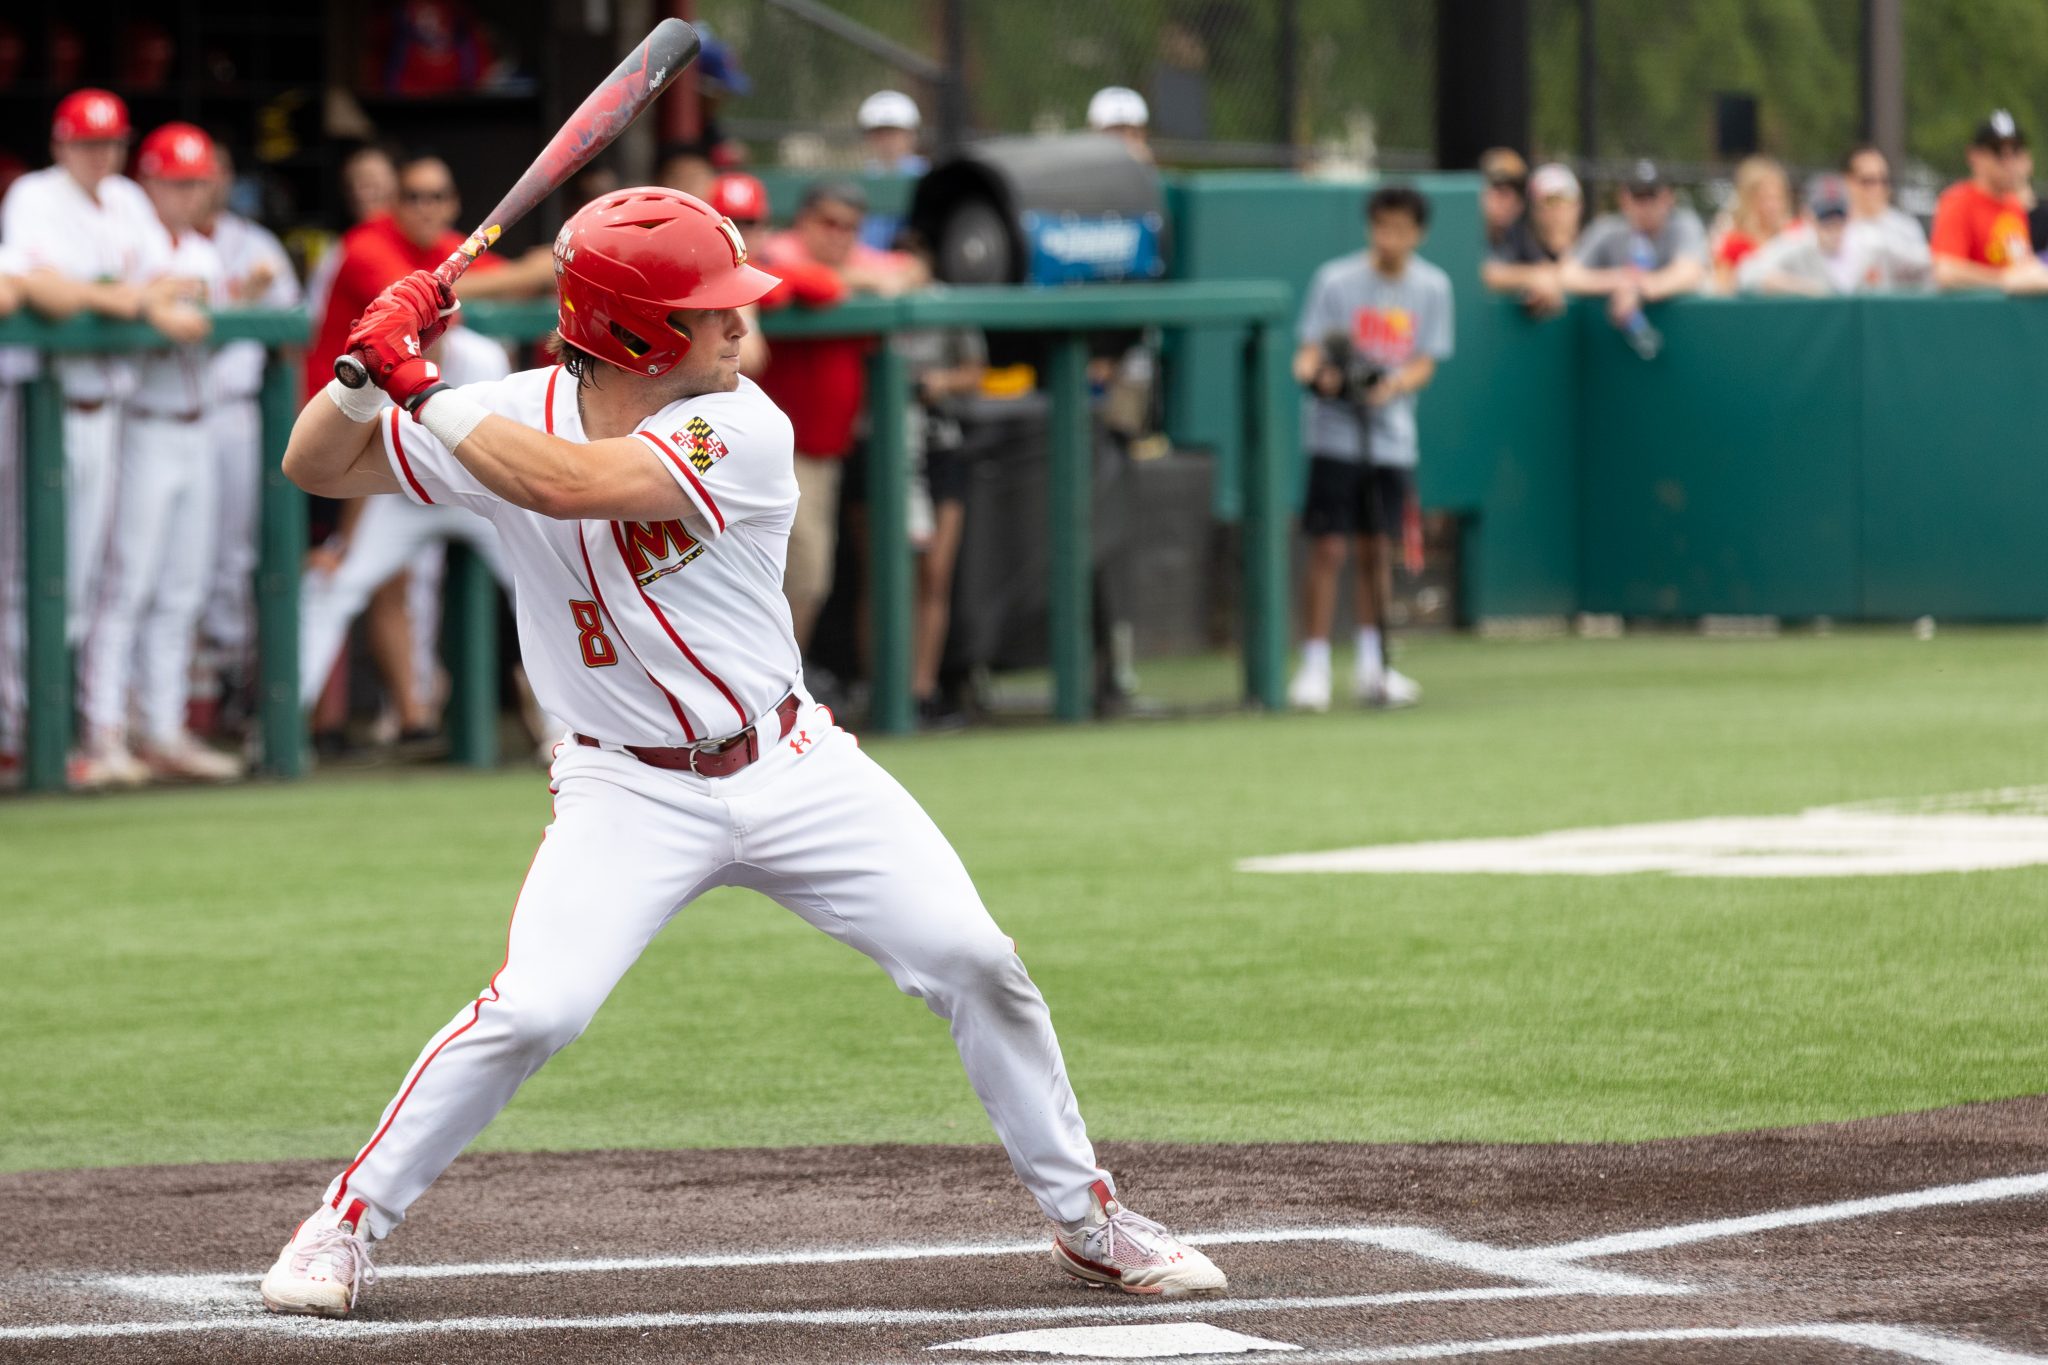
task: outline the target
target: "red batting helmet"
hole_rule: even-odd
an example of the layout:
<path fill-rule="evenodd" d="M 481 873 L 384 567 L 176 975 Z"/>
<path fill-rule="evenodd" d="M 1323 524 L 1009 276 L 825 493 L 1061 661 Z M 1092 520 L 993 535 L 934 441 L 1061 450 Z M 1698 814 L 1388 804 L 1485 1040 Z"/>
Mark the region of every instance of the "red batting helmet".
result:
<path fill-rule="evenodd" d="M 742 224 L 764 222 L 769 216 L 769 202 L 766 188 L 757 177 L 742 173 L 727 173 L 719 176 L 712 186 L 708 202 L 714 211 Z"/>
<path fill-rule="evenodd" d="M 59 102 L 53 118 L 52 139 L 57 142 L 122 139 L 130 135 L 131 129 L 127 108 L 119 97 L 108 91 L 96 88 L 82 88 L 68 94 Z"/>
<path fill-rule="evenodd" d="M 663 375 L 689 352 L 690 339 L 671 318 L 680 309 L 726 309 L 757 301 L 780 281 L 748 263 L 744 241 L 732 222 L 692 195 L 659 186 L 619 190 L 592 201 L 568 220 L 555 240 L 554 255 L 560 303 L 558 328 L 565 342 L 625 370 L 650 375 Z"/>
<path fill-rule="evenodd" d="M 189 123 L 171 122 L 156 128 L 142 140 L 137 156 L 137 172 L 140 177 L 173 180 L 200 180 L 213 178 L 218 172 L 212 139 L 201 129 Z"/>

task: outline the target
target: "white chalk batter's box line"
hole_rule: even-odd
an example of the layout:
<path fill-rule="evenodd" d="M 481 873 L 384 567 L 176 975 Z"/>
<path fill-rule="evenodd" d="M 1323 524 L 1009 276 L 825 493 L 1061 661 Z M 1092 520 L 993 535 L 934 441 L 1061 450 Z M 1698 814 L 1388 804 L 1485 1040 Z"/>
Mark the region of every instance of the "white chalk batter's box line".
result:
<path fill-rule="evenodd" d="M 1415 1304 L 1550 1298 L 1679 1296 L 1697 1292 L 1692 1286 L 1584 1266 L 1588 1260 L 1830 1222 L 2048 1194 L 2048 1171 L 1632 1232 L 1537 1248 L 1501 1248 L 1414 1226 L 1281 1229 L 1193 1234 L 1185 1240 L 1202 1246 L 1334 1242 L 1380 1248 L 1510 1281 L 1507 1285 L 1355 1295 L 1131 1302 L 967 1310 L 876 1309 L 739 1310 L 556 1317 L 507 1316 L 385 1321 L 354 1319 L 335 1322 L 267 1316 L 256 1306 L 253 1274 L 104 1276 L 90 1282 L 203 1314 L 183 1319 L 0 1327 L 0 1340 L 60 1340 L 231 1331 L 341 1338 L 428 1334 L 792 1325 L 817 1327 L 956 1326 L 981 1323 L 1157 1320 L 1164 1317 L 1313 1312 Z M 1598 1334 L 1287 1354 L 1281 1358 L 1299 1365 L 1432 1358 L 1544 1349 L 1603 1340 L 1699 1340 L 1768 1335 L 1830 1340 L 1949 1365 L 1997 1365 L 2048 1358 L 2018 1355 L 1905 1328 L 1815 1324 L 1789 1327 L 1706 1329 L 1615 1336 Z M 429 1279 L 770 1267 L 1046 1254 L 1046 1242 L 1032 1242 L 380 1267 L 382 1279 Z"/>

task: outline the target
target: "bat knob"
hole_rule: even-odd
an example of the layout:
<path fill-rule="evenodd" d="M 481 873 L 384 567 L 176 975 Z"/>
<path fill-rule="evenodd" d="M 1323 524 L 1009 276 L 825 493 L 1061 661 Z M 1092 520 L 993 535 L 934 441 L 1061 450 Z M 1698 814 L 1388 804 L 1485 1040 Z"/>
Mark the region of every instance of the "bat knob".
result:
<path fill-rule="evenodd" d="M 337 379 L 344 387 L 354 390 L 363 389 L 370 381 L 370 376 L 365 366 L 352 355 L 343 355 L 334 361 L 334 372 Z"/>

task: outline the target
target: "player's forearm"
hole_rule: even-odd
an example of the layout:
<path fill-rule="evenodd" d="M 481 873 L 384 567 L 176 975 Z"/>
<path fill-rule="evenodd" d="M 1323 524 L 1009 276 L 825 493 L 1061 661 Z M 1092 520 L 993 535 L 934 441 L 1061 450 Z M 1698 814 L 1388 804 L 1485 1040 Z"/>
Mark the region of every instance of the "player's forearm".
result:
<path fill-rule="evenodd" d="M 1593 296 L 1610 294 L 1633 283 L 1634 275 L 1632 271 L 1622 268 L 1596 269 L 1582 265 L 1575 261 L 1566 261 L 1562 268 L 1562 282 L 1566 291 L 1573 294 Z"/>
<path fill-rule="evenodd" d="M 295 423 L 283 459 L 283 473 L 299 487 L 318 496 L 349 498 L 399 491 L 396 481 L 378 446 L 377 420 L 357 421 L 344 414 L 325 393 L 317 394 L 305 405 Z"/>
<path fill-rule="evenodd" d="M 1482 281 L 1488 289 L 1498 292 L 1516 292 L 1544 286 L 1558 267 L 1549 264 L 1527 263 L 1514 263 L 1490 260 L 1482 263 Z"/>
<path fill-rule="evenodd" d="M 2002 270 L 1959 257 L 1937 253 L 1932 256 L 1933 277 L 1937 287 L 1944 289 L 1987 289 L 2000 287 L 2003 277 Z"/>
<path fill-rule="evenodd" d="M 1658 301 L 1698 290 L 1705 277 L 1705 268 L 1699 260 L 1692 258 L 1682 258 L 1644 277 L 1642 290 L 1645 301 Z"/>
<path fill-rule="evenodd" d="M 76 315 L 85 305 L 86 286 L 47 268 L 37 268 L 17 278 L 24 300 L 30 309 L 43 318 L 53 321 L 61 321 Z"/>
<path fill-rule="evenodd" d="M 133 320 L 142 315 L 145 297 L 134 286 L 114 281 L 78 282 L 77 308 L 120 320 Z"/>
<path fill-rule="evenodd" d="M 552 252 L 546 247 L 537 247 L 494 270 L 471 271 L 456 282 L 454 289 L 458 297 L 465 300 L 480 300 L 533 297 L 553 288 L 554 274 Z"/>
<path fill-rule="evenodd" d="M 559 438 L 497 415 L 486 416 L 453 450 L 455 457 L 492 493 L 516 506 L 559 520 L 603 519 L 670 520 L 693 512 L 694 506 L 644 443 L 629 437 L 578 443 Z"/>
<path fill-rule="evenodd" d="M 1420 393 L 1433 379 L 1436 367 L 1435 357 L 1425 355 L 1416 357 L 1395 371 L 1393 379 L 1398 391 L 1403 394 Z"/>

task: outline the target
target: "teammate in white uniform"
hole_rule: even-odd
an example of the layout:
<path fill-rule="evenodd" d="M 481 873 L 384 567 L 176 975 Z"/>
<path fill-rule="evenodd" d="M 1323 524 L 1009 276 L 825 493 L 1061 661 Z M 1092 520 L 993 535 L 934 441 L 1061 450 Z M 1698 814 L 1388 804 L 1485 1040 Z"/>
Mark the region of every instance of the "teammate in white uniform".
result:
<path fill-rule="evenodd" d="M 115 513 L 95 619 L 83 656 L 83 708 L 88 728 L 87 753 L 93 761 L 110 766 L 132 762 L 128 741 L 131 701 L 142 728 L 133 752 L 155 776 L 223 780 L 240 775 L 241 763 L 200 744 L 185 728 L 193 645 L 213 566 L 217 509 L 216 462 L 208 444 L 208 352 L 199 342 L 211 325 L 201 308 L 216 286 L 222 269 L 213 245 L 195 229 L 210 197 L 215 170 L 211 139 L 195 125 L 169 122 L 142 141 L 137 166 L 158 216 L 143 239 L 138 277 L 181 298 L 176 347 L 142 354 L 122 436 Z"/>
<path fill-rule="evenodd" d="M 26 577 L 21 500 L 21 386 L 36 374 L 36 352 L 27 347 L 0 348 L 0 788 L 11 787 L 19 781 L 26 703 L 25 672 L 25 633 Z M 26 255 L 0 240 L 0 318 L 13 314 L 24 301 L 23 277 L 29 272 Z"/>
<path fill-rule="evenodd" d="M 260 402 L 267 353 L 260 342 L 242 339 L 217 348 L 210 364 L 211 399 L 205 421 L 216 464 L 217 544 L 201 625 L 201 636 L 216 654 L 218 667 L 233 676 L 246 674 L 255 642 L 253 579 L 256 564 L 263 457 Z M 207 218 L 200 226 L 220 258 L 222 273 L 212 298 L 216 307 L 293 308 L 301 302 L 298 282 L 282 243 L 266 228 L 226 209 L 233 174 L 224 149 L 215 144 L 216 172 Z"/>
<path fill-rule="evenodd" d="M 370 1249 L 549 1056 L 578 1036 L 620 977 L 679 908 L 718 885 L 753 887 L 870 958 L 949 1023 L 965 1069 L 1021 1179 L 1055 1225 L 1054 1258 L 1076 1277 L 1147 1293 L 1222 1289 L 1225 1277 L 1202 1254 L 1119 1205 L 1087 1137 L 1043 1000 L 946 840 L 913 799 L 805 691 L 781 580 L 796 496 L 791 423 L 736 366 L 746 329 L 738 311 L 777 282 L 748 264 L 739 230 L 693 196 L 649 187 L 601 196 L 568 221 L 555 243 L 565 364 L 451 391 L 420 351 L 442 327 L 453 297 L 422 271 L 393 284 L 361 318 L 348 346 L 398 406 L 378 414 L 375 399 L 334 385 L 303 409 L 284 460 L 287 474 L 313 493 L 341 497 L 397 490 L 423 505 L 462 507 L 494 521 L 515 574 L 521 651 L 538 700 L 571 727 L 551 772 L 556 811 L 514 908 L 506 959 L 482 993 L 426 1045 L 365 1145 L 289 1241 L 261 1284 L 265 1306 L 280 1312 L 345 1315 L 370 1277 Z"/>
<path fill-rule="evenodd" d="M 21 387 L 39 372 L 39 353 L 31 347 L 0 347 L 0 788 L 18 782 L 26 707 L 25 648 L 26 573 L 22 515 Z M 11 314 L 23 303 L 44 319 L 60 321 L 76 314 L 97 291 L 96 287 L 67 278 L 45 265 L 33 265 L 26 253 L 0 241 L 0 318 Z"/>
<path fill-rule="evenodd" d="M 300 699 L 310 709 L 327 683 L 350 626 L 384 582 L 403 570 L 419 571 L 422 555 L 435 555 L 450 541 L 466 544 L 482 558 L 509 594 L 513 587 L 493 522 L 454 506 L 429 506 L 395 494 L 365 498 L 338 564 L 330 571 L 314 570 L 302 580 L 300 626 Z M 465 327 L 450 327 L 431 349 L 446 382 L 460 387 L 505 379 L 510 369 L 503 346 Z M 423 686 L 423 676 L 388 685 Z M 413 612 L 427 604 L 410 602 Z M 439 583 L 438 563 L 431 577 Z"/>
<path fill-rule="evenodd" d="M 46 267 L 80 284 L 78 303 L 88 311 L 123 319 L 143 318 L 161 327 L 180 325 L 175 300 L 166 293 L 136 287 L 138 253 L 157 218 L 141 188 L 117 173 L 125 158 L 131 123 L 121 100 L 105 90 L 80 89 L 59 102 L 52 124 L 52 167 L 17 178 L 0 204 L 0 239 L 24 254 L 30 267 Z M 133 366 L 118 357 L 66 356 L 52 361 L 64 398 L 63 430 L 66 456 L 67 638 L 74 647 L 82 642 L 97 596 L 114 504 L 121 407 L 133 385 Z M 87 784 L 142 782 L 148 772 L 122 752 L 104 757 L 88 756 L 76 773 Z"/>

